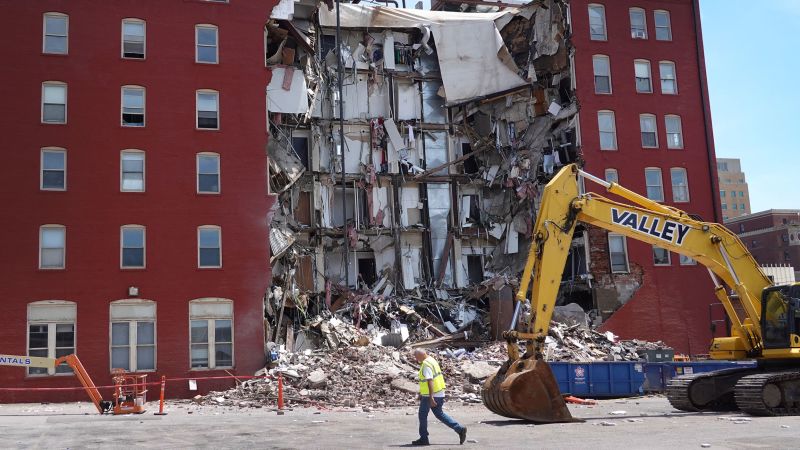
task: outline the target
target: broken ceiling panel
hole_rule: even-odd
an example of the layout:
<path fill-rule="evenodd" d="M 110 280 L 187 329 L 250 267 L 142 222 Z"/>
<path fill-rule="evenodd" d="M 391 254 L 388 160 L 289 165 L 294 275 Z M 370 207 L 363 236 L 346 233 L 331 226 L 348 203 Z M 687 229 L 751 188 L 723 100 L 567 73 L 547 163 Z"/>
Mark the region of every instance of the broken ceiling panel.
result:
<path fill-rule="evenodd" d="M 275 113 L 304 114 L 309 110 L 308 91 L 305 78 L 303 71 L 292 67 L 272 67 L 272 76 L 267 89 L 268 112 Z"/>

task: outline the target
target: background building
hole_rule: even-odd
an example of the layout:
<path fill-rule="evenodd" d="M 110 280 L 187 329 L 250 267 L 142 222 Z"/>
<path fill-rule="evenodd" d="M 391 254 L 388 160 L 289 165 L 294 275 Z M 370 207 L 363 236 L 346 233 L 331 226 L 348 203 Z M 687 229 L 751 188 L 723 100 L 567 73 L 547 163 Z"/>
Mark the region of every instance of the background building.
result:
<path fill-rule="evenodd" d="M 723 220 L 726 221 L 733 218 L 749 214 L 751 210 L 750 203 L 748 186 L 741 165 L 740 159 L 734 158 L 717 158 L 717 162 L 719 190 Z"/>
<path fill-rule="evenodd" d="M 800 267 L 800 210 L 794 209 L 772 209 L 769 210 L 741 216 L 729 219 L 725 224 L 730 230 L 738 234 L 759 264 L 776 266 L 790 265 L 796 269 Z M 796 270 L 795 274 L 796 278 L 800 278 L 800 274 Z"/>
<path fill-rule="evenodd" d="M 14 42 L 3 46 L 2 122 L 14 125 L 3 130 L 5 164 L 0 169 L 5 187 L 0 192 L 4 209 L 0 295 L 3 299 L 2 353 L 54 357 L 76 352 L 97 384 L 110 385 L 112 368 L 172 377 L 253 373 L 264 364 L 263 296 L 269 281 L 267 213 L 272 199 L 268 196 L 264 91 L 270 76 L 264 62 L 263 30 L 274 2 L 157 1 L 127 2 L 62 1 L 6 2 L 1 21 Z M 66 367 L 55 371 L 1 367 L 0 385 L 36 388 L 78 385 Z M 48 400 L 48 394 L 2 392 L 0 401 Z M 186 383 L 170 385 L 169 395 L 186 395 Z M 83 392 L 75 392 L 71 398 L 85 399 Z M 203 381 L 201 391 L 215 386 Z"/>

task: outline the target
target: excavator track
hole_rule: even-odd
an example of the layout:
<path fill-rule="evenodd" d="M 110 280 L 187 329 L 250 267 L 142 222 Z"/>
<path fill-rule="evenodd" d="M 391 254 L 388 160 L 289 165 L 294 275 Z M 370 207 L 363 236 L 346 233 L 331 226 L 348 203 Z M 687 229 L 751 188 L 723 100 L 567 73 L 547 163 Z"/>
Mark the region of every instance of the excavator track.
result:
<path fill-rule="evenodd" d="M 691 412 L 706 411 L 732 411 L 737 409 L 735 398 L 735 387 L 737 383 L 742 378 L 755 373 L 753 369 L 744 369 L 734 368 L 696 374 L 681 375 L 673 378 L 668 382 L 666 391 L 667 397 L 672 406 L 679 410 Z"/>
<path fill-rule="evenodd" d="M 673 378 L 669 381 L 666 389 L 666 393 L 668 400 L 673 407 L 682 411 L 692 412 L 701 411 L 690 401 L 689 388 L 692 382 L 697 378 L 707 374 L 694 374 L 690 375 L 683 375 Z"/>
<path fill-rule="evenodd" d="M 800 415 L 800 371 L 777 371 L 749 375 L 741 378 L 735 386 L 735 393 L 736 403 L 740 410 L 752 415 L 765 416 L 777 416 Z"/>

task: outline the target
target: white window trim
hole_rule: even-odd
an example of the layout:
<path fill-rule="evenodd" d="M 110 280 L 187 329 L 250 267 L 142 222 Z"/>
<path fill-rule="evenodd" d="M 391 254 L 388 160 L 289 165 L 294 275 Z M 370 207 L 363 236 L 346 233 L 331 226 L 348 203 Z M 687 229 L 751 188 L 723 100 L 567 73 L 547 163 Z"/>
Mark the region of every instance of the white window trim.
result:
<path fill-rule="evenodd" d="M 73 348 L 75 353 L 77 353 L 77 303 L 63 300 L 45 300 L 28 303 L 26 313 L 26 355 L 30 355 L 30 326 L 48 324 L 48 358 L 56 359 L 55 353 L 56 347 L 55 343 L 56 337 L 56 325 L 69 323 L 73 325 Z M 30 312 L 32 307 L 43 306 L 48 305 L 71 306 L 75 311 L 75 319 L 70 322 L 58 320 L 30 320 Z M 55 368 L 49 369 L 47 374 L 32 374 L 26 369 L 26 377 L 68 376 L 74 376 L 74 372 L 62 373 L 56 373 Z"/>
<path fill-rule="evenodd" d="M 119 172 L 120 188 L 120 192 L 146 192 L 146 152 L 138 149 L 125 149 L 120 152 L 120 160 Z M 124 189 L 124 177 L 123 158 L 126 153 L 133 154 L 141 154 L 142 158 L 142 189 L 140 190 Z"/>
<path fill-rule="evenodd" d="M 120 58 L 127 60 L 147 60 L 147 24 L 145 20 L 137 18 L 124 18 L 121 22 Z M 141 23 L 143 27 L 144 32 L 143 37 L 143 58 L 133 58 L 124 56 L 124 45 L 125 39 L 124 35 L 125 23 Z"/>
<path fill-rule="evenodd" d="M 197 269 L 217 269 L 222 268 L 223 264 L 222 243 L 222 238 L 221 227 L 216 225 L 202 225 L 197 228 L 196 238 L 197 240 Z M 211 266 L 207 265 L 205 266 L 201 265 L 200 254 L 200 234 L 201 230 L 208 230 L 213 229 L 218 231 L 219 241 L 219 265 L 215 266 Z"/>
<path fill-rule="evenodd" d="M 42 124 L 53 125 L 66 125 L 68 122 L 68 87 L 67 83 L 60 81 L 52 80 L 42 82 L 41 92 L 40 109 L 40 119 Z M 64 86 L 64 122 L 53 122 L 44 120 L 45 90 L 46 86 Z"/>
<path fill-rule="evenodd" d="M 594 59 L 597 58 L 605 59 L 608 69 L 608 74 L 607 74 L 609 85 L 609 92 L 598 92 L 596 82 L 595 80 L 594 93 L 598 95 L 609 95 L 613 94 L 613 84 L 612 80 L 611 71 L 610 57 L 606 55 L 600 54 L 595 54 L 597 55 L 592 55 L 593 77 L 598 76 L 594 72 Z"/>
<path fill-rule="evenodd" d="M 202 195 L 221 195 L 221 157 L 219 153 L 213 152 L 201 152 L 196 154 L 196 193 Z M 201 156 L 215 156 L 217 159 L 217 175 L 218 183 L 217 181 L 218 191 L 216 192 L 209 192 L 200 190 L 200 167 L 199 162 Z"/>
<path fill-rule="evenodd" d="M 646 12 L 643 8 L 637 7 L 630 7 L 629 10 L 629 15 L 631 38 L 639 40 L 637 39 L 647 40 L 648 38 L 647 23 Z M 644 37 L 635 37 L 633 34 L 633 24 L 632 20 L 630 20 L 632 12 L 637 12 L 641 13 L 643 21 L 644 31 Z"/>
<path fill-rule="evenodd" d="M 689 203 L 691 198 L 690 195 L 688 179 L 688 172 L 686 168 L 680 167 L 671 167 L 670 170 L 670 177 L 673 201 L 675 203 Z M 673 179 L 673 171 L 682 171 L 684 176 L 686 193 L 686 200 L 677 200 L 675 194 L 675 186 Z"/>
<path fill-rule="evenodd" d="M 123 270 L 142 270 L 146 268 L 147 250 L 147 243 L 146 228 L 144 225 L 134 224 L 127 224 L 120 227 L 120 254 L 119 267 Z M 142 234 L 143 266 L 125 266 L 123 262 L 124 244 L 123 239 L 124 229 L 142 229 Z"/>
<path fill-rule="evenodd" d="M 113 364 L 112 351 L 113 347 L 112 328 L 112 324 L 126 322 L 129 324 L 129 365 L 131 373 L 147 373 L 156 372 L 158 368 L 157 306 L 155 301 L 144 299 L 122 299 L 110 302 L 109 309 L 109 333 L 108 337 L 109 355 L 109 367 L 110 373 L 114 369 Z M 153 325 L 154 348 L 153 369 L 148 369 L 142 370 L 138 368 L 137 354 L 136 350 L 138 346 L 137 341 L 137 335 L 138 331 L 136 325 L 139 322 L 149 322 L 149 319 L 137 318 L 122 318 L 116 319 L 112 317 L 111 311 L 114 305 L 152 305 L 154 312 L 152 319 Z"/>
<path fill-rule="evenodd" d="M 67 151 L 65 148 L 57 147 L 42 147 L 40 154 L 40 190 L 45 191 L 67 191 Z M 64 157 L 64 166 L 63 170 L 64 174 L 64 184 L 63 188 L 48 188 L 44 187 L 44 155 L 46 152 L 59 153 L 63 153 Z"/>
<path fill-rule="evenodd" d="M 665 42 L 671 42 L 673 39 L 673 35 L 671 27 L 671 15 L 669 11 L 665 10 L 654 10 L 654 27 L 656 31 L 655 36 L 655 40 Z M 658 35 L 657 31 L 658 27 L 657 22 L 655 18 L 658 13 L 662 13 L 666 14 L 667 19 L 668 23 L 667 29 L 669 30 L 669 36 L 670 38 L 666 40 L 662 39 L 658 39 Z"/>
<path fill-rule="evenodd" d="M 590 40 L 595 41 L 603 42 L 608 41 L 608 34 L 607 17 L 605 13 L 605 9 L 604 5 L 595 3 L 591 3 L 587 5 L 587 13 L 588 17 L 589 35 Z M 591 27 L 591 16 L 588 11 L 593 8 L 598 8 L 602 10 L 604 38 L 602 39 L 596 39 L 592 36 Z"/>
<path fill-rule="evenodd" d="M 598 122 L 598 137 L 599 141 L 598 143 L 601 151 L 617 151 L 619 147 L 618 148 L 618 143 L 616 126 L 615 115 L 614 111 L 608 110 L 600 110 L 597 112 Z M 607 114 L 611 116 L 613 129 L 614 143 L 613 148 L 605 149 L 602 148 L 602 142 L 601 135 L 604 131 L 600 130 L 600 124 L 599 118 L 601 114 Z"/>
<path fill-rule="evenodd" d="M 667 149 L 678 150 L 684 149 L 684 139 L 682 131 L 682 120 L 680 115 L 669 114 L 665 116 L 665 133 L 667 137 Z M 670 118 L 677 118 L 679 131 L 678 133 L 680 136 L 680 146 L 672 146 L 671 143 L 670 135 L 675 133 L 670 133 L 669 129 L 667 125 Z"/>
<path fill-rule="evenodd" d="M 138 85 L 123 85 L 120 90 L 120 126 L 127 128 L 145 128 L 146 126 L 147 115 L 146 100 L 146 88 L 142 86 Z M 124 110 L 124 92 L 126 89 L 135 90 L 142 90 L 142 116 L 143 121 L 141 126 L 125 125 L 123 118 Z"/>
<path fill-rule="evenodd" d="M 647 195 L 647 189 L 652 186 L 648 185 L 647 176 L 648 171 L 658 171 L 660 184 L 659 186 L 661 190 L 661 199 L 653 199 L 646 195 L 644 195 L 649 199 L 657 202 L 661 202 L 665 201 L 664 185 L 663 180 L 663 174 L 661 168 L 657 167 L 645 167 L 645 177 L 646 193 Z M 656 185 L 651 185 L 654 187 Z"/>
<path fill-rule="evenodd" d="M 670 93 L 663 92 L 663 88 L 660 83 L 660 90 L 663 95 L 678 95 L 679 92 L 677 78 L 677 70 L 675 61 L 664 60 L 659 62 L 659 82 L 665 80 L 661 66 L 664 65 L 670 65 L 672 68 L 672 73 L 673 77 L 672 79 L 674 88 L 674 92 Z"/>
<path fill-rule="evenodd" d="M 205 131 L 220 130 L 221 122 L 220 100 L 220 96 L 219 91 L 210 89 L 198 89 L 196 92 L 195 122 L 195 128 L 198 130 Z M 216 128 L 211 128 L 199 127 L 199 95 L 202 94 L 212 94 L 212 93 L 216 95 L 216 102 L 217 124 Z"/>
<path fill-rule="evenodd" d="M 658 129 L 657 122 L 657 117 L 653 114 L 645 113 L 639 115 L 640 123 L 640 141 L 642 148 L 647 148 L 656 149 L 660 148 L 659 145 Z M 642 138 L 642 134 L 645 132 L 642 126 L 642 119 L 651 119 L 654 128 L 655 142 L 654 146 L 645 145 Z"/>
<path fill-rule="evenodd" d="M 235 314 L 233 303 L 231 299 L 217 298 L 201 298 L 189 300 L 189 365 L 190 371 L 203 371 L 234 368 L 236 363 L 235 358 L 235 322 L 234 318 Z M 194 320 L 207 320 L 208 334 L 208 367 L 191 367 L 191 348 L 192 344 L 191 337 L 191 322 Z M 215 359 L 215 327 L 213 321 L 217 320 L 230 320 L 231 324 L 231 366 L 217 366 Z M 230 304 L 231 313 L 230 317 L 202 315 L 192 315 L 191 306 L 193 303 L 218 304 Z"/>
<path fill-rule="evenodd" d="M 657 267 L 667 267 L 672 265 L 671 262 L 671 253 L 669 250 L 662 247 L 656 246 L 654 244 L 652 252 L 653 261 L 653 265 Z M 656 263 L 655 260 L 655 248 L 657 247 L 667 251 L 667 263 Z"/>
<path fill-rule="evenodd" d="M 66 249 L 67 245 L 66 240 L 66 226 L 59 224 L 44 224 L 39 227 L 39 235 L 38 237 L 39 241 L 38 250 L 38 266 L 39 270 L 66 270 Z M 63 252 L 62 265 L 59 267 L 42 267 L 42 235 L 44 229 L 57 229 L 55 228 L 63 229 L 64 241 Z"/>
<path fill-rule="evenodd" d="M 650 61 L 645 59 L 634 59 L 634 74 L 635 88 L 635 92 L 639 94 L 652 94 L 654 91 L 653 84 L 652 69 Z M 648 91 L 639 91 L 637 83 L 636 85 L 636 80 L 638 77 L 636 74 L 636 67 L 637 63 L 642 64 L 646 64 L 648 73 L 649 84 L 650 90 Z"/>
<path fill-rule="evenodd" d="M 604 177 L 605 181 L 609 182 L 608 180 L 609 176 L 608 178 L 609 173 L 613 173 L 617 181 L 614 182 L 618 183 L 619 177 L 619 173 L 617 169 L 613 168 L 606 168 L 604 171 Z"/>
<path fill-rule="evenodd" d="M 608 233 L 608 239 L 609 257 L 610 269 L 611 273 L 630 273 L 630 266 L 627 245 L 627 239 L 624 235 L 617 233 Z M 624 253 L 625 257 L 625 264 L 626 268 L 624 271 L 614 270 L 614 266 L 611 257 L 610 241 L 612 237 L 618 237 L 622 238 L 623 248 Z"/>
<path fill-rule="evenodd" d="M 69 15 L 63 13 L 55 12 L 45 12 L 42 17 L 42 53 L 50 55 L 69 55 Z M 59 17 L 64 17 L 66 20 L 66 45 L 64 53 L 54 53 L 46 51 L 46 20 L 48 16 Z"/>
<path fill-rule="evenodd" d="M 219 32 L 219 27 L 215 25 L 211 24 L 195 24 L 195 63 L 202 64 L 216 65 L 220 63 L 219 50 L 220 43 Z M 199 61 L 199 42 L 198 37 L 200 28 L 214 29 L 216 37 L 215 54 L 215 62 Z"/>

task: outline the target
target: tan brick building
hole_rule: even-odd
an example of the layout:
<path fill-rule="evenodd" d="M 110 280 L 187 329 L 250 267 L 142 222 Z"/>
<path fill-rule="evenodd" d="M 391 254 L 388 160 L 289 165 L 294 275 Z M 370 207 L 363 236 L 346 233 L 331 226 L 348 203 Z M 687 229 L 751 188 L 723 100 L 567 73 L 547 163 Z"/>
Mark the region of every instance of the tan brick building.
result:
<path fill-rule="evenodd" d="M 739 159 L 735 158 L 717 158 L 718 178 L 720 194 L 721 206 L 724 221 L 747 214 L 750 214 L 751 210 L 748 187 L 745 176 L 741 169 L 741 163 Z"/>

